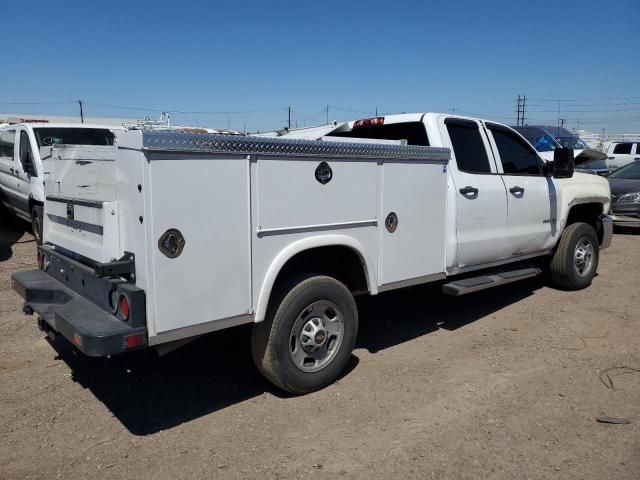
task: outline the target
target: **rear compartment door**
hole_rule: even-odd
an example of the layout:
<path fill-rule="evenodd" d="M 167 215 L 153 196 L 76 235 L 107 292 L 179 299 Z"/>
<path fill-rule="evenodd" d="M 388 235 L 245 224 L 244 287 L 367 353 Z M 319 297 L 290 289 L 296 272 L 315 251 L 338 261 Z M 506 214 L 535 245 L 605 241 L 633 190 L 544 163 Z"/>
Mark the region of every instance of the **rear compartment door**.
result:
<path fill-rule="evenodd" d="M 148 291 L 154 305 L 156 333 L 160 334 L 188 328 L 188 334 L 197 334 L 200 327 L 211 330 L 210 323 L 251 313 L 251 247 L 249 191 L 249 159 L 241 156 L 190 153 L 182 154 L 150 152 L 150 163 L 151 218 L 142 220 L 150 223 L 150 241 L 148 248 L 152 255 L 153 266 L 152 285 Z M 183 249 L 177 257 L 171 258 L 161 251 L 160 244 L 170 230 L 178 231 L 184 240 Z"/>

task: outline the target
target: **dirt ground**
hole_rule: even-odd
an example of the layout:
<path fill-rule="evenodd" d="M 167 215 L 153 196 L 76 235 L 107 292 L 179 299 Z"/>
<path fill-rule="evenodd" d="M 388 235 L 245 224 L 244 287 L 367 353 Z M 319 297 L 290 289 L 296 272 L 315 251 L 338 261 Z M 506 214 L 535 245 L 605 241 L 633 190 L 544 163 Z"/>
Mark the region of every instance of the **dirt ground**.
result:
<path fill-rule="evenodd" d="M 37 328 L 35 318 L 22 316 L 20 298 L 10 289 L 10 273 L 35 265 L 35 245 L 25 223 L 0 224 L 0 478 L 346 478 L 529 479 L 552 478 L 591 479 L 640 479 L 640 232 L 617 232 L 612 248 L 602 253 L 599 275 L 590 288 L 576 293 L 551 290 L 540 278 L 456 299 L 442 295 L 436 287 L 421 287 L 358 299 L 361 330 L 348 373 L 335 384 L 322 391 L 302 397 L 287 396 L 261 378 L 251 361 L 246 327 L 207 336 L 161 359 L 151 352 L 137 352 L 110 359 L 91 359 L 75 354 L 65 341 L 49 342 Z M 615 425 L 595 422 L 601 414 L 628 419 L 631 424 Z"/>

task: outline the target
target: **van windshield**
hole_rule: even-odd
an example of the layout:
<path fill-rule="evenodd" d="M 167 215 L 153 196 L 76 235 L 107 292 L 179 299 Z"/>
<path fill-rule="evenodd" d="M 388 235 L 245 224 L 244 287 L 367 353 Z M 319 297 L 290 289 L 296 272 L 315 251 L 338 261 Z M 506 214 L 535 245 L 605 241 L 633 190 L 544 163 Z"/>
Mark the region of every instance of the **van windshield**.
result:
<path fill-rule="evenodd" d="M 339 131 L 333 132 L 328 136 L 387 140 L 406 140 L 408 145 L 412 145 L 429 146 L 429 142 L 423 122 L 405 122 L 403 123 L 398 123 L 358 127 L 348 131 L 341 132 Z"/>
<path fill-rule="evenodd" d="M 113 133 L 107 129 L 81 128 L 34 128 L 35 137 L 39 147 L 51 146 L 60 144 L 77 145 L 93 145 L 108 146 L 113 145 L 114 139 Z"/>

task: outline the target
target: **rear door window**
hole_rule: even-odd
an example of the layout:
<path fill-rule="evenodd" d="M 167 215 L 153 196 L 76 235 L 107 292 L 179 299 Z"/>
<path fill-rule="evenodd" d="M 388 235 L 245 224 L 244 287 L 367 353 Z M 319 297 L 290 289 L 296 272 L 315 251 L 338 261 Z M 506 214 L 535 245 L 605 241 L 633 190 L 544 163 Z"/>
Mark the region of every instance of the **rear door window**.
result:
<path fill-rule="evenodd" d="M 502 127 L 488 125 L 496 144 L 503 168 L 504 174 L 527 175 L 541 175 L 542 171 L 537 155 L 533 148 L 518 136 L 512 132 Z"/>
<path fill-rule="evenodd" d="M 631 154 L 631 151 L 632 143 L 618 143 L 614 148 L 613 154 Z"/>
<path fill-rule="evenodd" d="M 471 173 L 491 173 L 491 169 L 489 160 L 481 134 L 477 123 L 470 121 L 454 119 L 447 119 L 445 123 L 448 131 L 456 161 L 457 166 L 460 171 Z"/>

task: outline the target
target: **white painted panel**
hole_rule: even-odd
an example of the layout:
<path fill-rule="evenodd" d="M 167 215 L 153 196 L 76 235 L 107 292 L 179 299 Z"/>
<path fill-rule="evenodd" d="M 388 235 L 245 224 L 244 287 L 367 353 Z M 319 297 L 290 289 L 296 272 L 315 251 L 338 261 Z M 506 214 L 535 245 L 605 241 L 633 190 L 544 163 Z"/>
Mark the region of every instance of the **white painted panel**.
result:
<path fill-rule="evenodd" d="M 153 295 L 155 330 L 158 334 L 175 329 L 244 314 L 250 311 L 251 298 L 249 192 L 249 161 L 241 158 L 227 158 L 204 155 L 152 154 L 150 165 L 150 205 L 152 218 L 144 221 L 152 221 L 148 247 L 153 259 L 153 282 L 147 294 Z M 174 259 L 168 258 L 159 251 L 157 244 L 163 233 L 172 228 L 178 229 L 185 237 L 185 245 L 182 254 Z"/>
<path fill-rule="evenodd" d="M 102 208 L 79 205 L 73 205 L 74 212 L 73 219 L 67 218 L 67 202 L 45 201 L 44 213 L 43 236 L 45 242 L 57 245 L 98 262 L 107 262 L 121 257 L 119 223 L 119 207 L 118 202 L 102 202 Z"/>
<path fill-rule="evenodd" d="M 115 162 L 117 147 L 113 146 L 91 146 L 57 145 L 52 148 L 53 168 L 53 184 L 48 186 L 48 194 L 60 195 L 69 197 L 104 201 L 116 199 Z"/>
<path fill-rule="evenodd" d="M 315 172 L 317 167 L 324 159 L 283 159 L 259 158 L 257 162 L 257 208 L 258 228 L 266 229 L 306 226 L 372 220 L 376 218 L 377 179 L 375 161 L 364 161 L 326 160 L 332 170 L 332 180 L 323 185 L 315 179 Z"/>
<path fill-rule="evenodd" d="M 383 165 L 383 191 L 382 212 L 380 216 L 380 231 L 382 232 L 381 281 L 383 285 L 391 283 L 444 272 L 445 268 L 445 229 L 447 174 L 444 165 L 413 162 L 388 162 Z M 391 234 L 384 226 L 385 218 L 394 211 L 398 219 L 397 229 Z"/>

